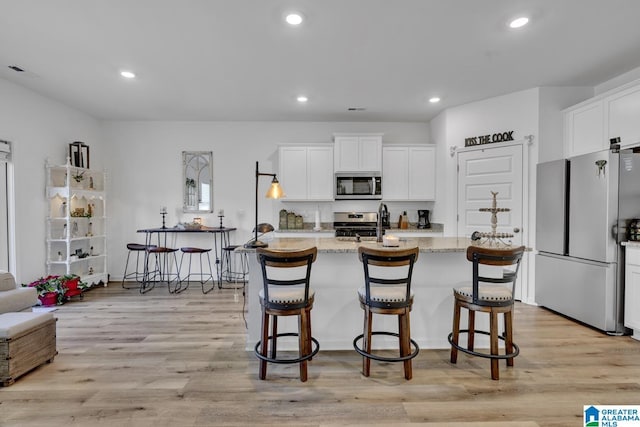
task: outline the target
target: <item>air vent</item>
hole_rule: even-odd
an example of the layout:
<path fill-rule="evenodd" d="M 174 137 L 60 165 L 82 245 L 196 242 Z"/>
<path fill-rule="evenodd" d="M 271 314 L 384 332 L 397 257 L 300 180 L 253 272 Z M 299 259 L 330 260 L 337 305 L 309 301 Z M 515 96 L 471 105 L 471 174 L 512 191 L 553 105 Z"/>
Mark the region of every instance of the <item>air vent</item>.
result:
<path fill-rule="evenodd" d="M 362 107 L 350 107 L 346 109 L 348 110 L 346 111 L 358 111 L 356 112 L 362 111 L 366 111 L 366 108 Z"/>
<path fill-rule="evenodd" d="M 15 65 L 11 65 L 7 67 L 17 72 L 25 72 L 25 70 Z"/>

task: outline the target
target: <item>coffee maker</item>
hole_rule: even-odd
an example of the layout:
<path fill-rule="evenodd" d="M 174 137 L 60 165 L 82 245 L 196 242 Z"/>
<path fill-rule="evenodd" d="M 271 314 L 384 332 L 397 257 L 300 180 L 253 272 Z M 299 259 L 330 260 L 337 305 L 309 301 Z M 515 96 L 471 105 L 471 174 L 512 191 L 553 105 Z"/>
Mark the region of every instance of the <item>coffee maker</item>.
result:
<path fill-rule="evenodd" d="M 382 227 L 386 229 L 390 229 L 390 215 L 386 204 L 382 204 Z"/>
<path fill-rule="evenodd" d="M 430 225 L 429 217 L 430 211 L 428 210 L 418 210 L 418 223 L 417 228 L 420 229 L 424 229 L 431 228 L 431 223 Z"/>

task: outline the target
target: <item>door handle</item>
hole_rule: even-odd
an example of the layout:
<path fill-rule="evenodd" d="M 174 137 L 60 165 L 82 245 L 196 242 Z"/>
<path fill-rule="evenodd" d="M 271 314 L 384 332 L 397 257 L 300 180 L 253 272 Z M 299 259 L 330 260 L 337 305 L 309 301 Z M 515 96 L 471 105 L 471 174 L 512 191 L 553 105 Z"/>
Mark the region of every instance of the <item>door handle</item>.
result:
<path fill-rule="evenodd" d="M 521 231 L 520 228 L 516 227 L 514 227 L 513 232 L 515 233 L 519 233 Z"/>

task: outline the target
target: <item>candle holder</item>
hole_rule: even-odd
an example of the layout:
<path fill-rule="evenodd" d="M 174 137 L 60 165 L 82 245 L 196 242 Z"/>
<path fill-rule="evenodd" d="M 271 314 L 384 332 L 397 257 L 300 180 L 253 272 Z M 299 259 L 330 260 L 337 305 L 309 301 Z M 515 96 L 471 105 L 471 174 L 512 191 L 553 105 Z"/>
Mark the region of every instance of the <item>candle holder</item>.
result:
<path fill-rule="evenodd" d="M 167 213 L 167 208 L 163 206 L 160 210 L 160 213 L 162 217 L 162 229 L 166 229 L 166 225 L 165 220 Z"/>

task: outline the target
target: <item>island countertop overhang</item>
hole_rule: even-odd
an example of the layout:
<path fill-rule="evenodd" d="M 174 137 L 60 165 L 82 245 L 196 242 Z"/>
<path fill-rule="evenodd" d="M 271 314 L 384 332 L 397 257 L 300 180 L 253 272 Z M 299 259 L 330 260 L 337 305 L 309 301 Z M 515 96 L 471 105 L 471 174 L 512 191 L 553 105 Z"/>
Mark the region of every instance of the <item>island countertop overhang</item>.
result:
<path fill-rule="evenodd" d="M 334 238 L 302 238 L 289 237 L 285 238 L 275 238 L 267 241 L 269 249 L 282 250 L 294 250 L 312 247 L 317 247 L 319 253 L 353 253 L 357 252 L 359 246 L 375 247 L 393 249 L 399 247 L 385 247 L 381 243 L 366 240 L 358 242 L 341 240 Z M 399 248 L 418 247 L 421 253 L 436 253 L 465 252 L 467 248 L 472 242 L 469 238 L 463 237 L 411 237 L 409 238 L 400 238 L 400 244 Z M 235 250 L 241 252 L 255 252 L 255 248 L 248 248 L 240 247 Z"/>

